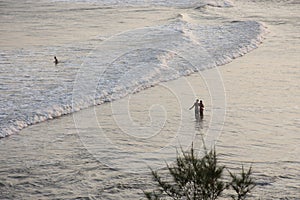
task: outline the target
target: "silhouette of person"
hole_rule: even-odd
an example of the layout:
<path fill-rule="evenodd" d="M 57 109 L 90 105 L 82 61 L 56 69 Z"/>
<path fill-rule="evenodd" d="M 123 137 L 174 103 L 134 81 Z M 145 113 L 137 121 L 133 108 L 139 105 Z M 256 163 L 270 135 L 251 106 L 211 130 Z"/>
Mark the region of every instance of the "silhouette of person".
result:
<path fill-rule="evenodd" d="M 192 106 L 192 107 L 189 108 L 190 111 L 192 108 L 195 108 L 195 119 L 199 119 L 199 104 L 200 106 L 199 101 L 197 98 L 196 101 Z"/>
<path fill-rule="evenodd" d="M 200 118 L 202 119 L 204 115 L 204 112 L 203 114 L 205 107 L 204 109 L 204 105 L 201 99 L 199 104 L 200 114 Z"/>
<path fill-rule="evenodd" d="M 56 66 L 58 63 L 58 58 L 57 60 L 56 56 L 54 56 L 54 62 Z"/>

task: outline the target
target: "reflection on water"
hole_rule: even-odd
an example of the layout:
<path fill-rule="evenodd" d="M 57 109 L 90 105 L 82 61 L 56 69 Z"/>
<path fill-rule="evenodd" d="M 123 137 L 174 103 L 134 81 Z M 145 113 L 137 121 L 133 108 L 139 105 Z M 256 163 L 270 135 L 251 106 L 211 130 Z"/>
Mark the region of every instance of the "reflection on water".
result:
<path fill-rule="evenodd" d="M 204 117 L 201 118 L 197 120 L 195 120 L 195 131 L 199 133 L 196 133 L 199 135 L 203 135 L 203 131 L 201 130 L 205 127 L 203 125 L 204 121 Z"/>

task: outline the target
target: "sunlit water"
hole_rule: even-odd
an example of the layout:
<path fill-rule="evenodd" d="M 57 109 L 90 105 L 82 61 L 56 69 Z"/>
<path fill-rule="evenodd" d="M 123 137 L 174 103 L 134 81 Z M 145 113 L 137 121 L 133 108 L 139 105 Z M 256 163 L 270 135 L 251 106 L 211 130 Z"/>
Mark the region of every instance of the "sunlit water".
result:
<path fill-rule="evenodd" d="M 219 68 L 224 83 L 226 99 L 226 114 L 216 119 L 214 115 L 222 105 L 214 105 L 214 92 L 209 90 L 211 82 L 220 80 L 216 75 L 212 81 L 206 79 L 206 70 L 178 80 L 166 82 L 113 102 L 83 110 L 73 114 L 27 127 L 18 133 L 1 140 L 0 199 L 139 199 L 143 197 L 143 189 L 152 186 L 148 167 L 159 168 L 176 158 L 176 148 L 187 148 L 193 141 L 196 148 L 201 148 L 202 138 L 215 131 L 220 134 L 217 143 L 217 150 L 220 154 L 220 161 L 234 170 L 243 164 L 247 167 L 252 165 L 258 185 L 252 195 L 253 199 L 298 199 L 300 195 L 299 124 L 299 36 L 299 17 L 297 13 L 299 6 L 296 1 L 266 1 L 265 3 L 253 2 L 236 2 L 233 8 L 209 7 L 201 10 L 166 8 L 156 8 L 148 10 L 128 9 L 123 10 L 107 9 L 84 9 L 84 16 L 62 9 L 55 19 L 46 17 L 48 31 L 42 30 L 42 26 L 35 25 L 35 31 L 29 32 L 33 28 L 22 23 L 23 17 L 28 15 L 18 11 L 12 17 L 20 17 L 21 22 L 11 29 L 18 30 L 12 34 L 2 31 L 1 36 L 4 54 L 1 58 L 4 67 L 1 74 L 3 97 L 9 96 L 2 105 L 2 114 L 13 113 L 19 118 L 22 110 L 36 112 L 38 105 L 49 102 L 65 106 L 65 110 L 49 108 L 49 113 L 58 113 L 71 111 L 67 104 L 71 101 L 74 81 L 84 63 L 90 63 L 101 47 L 95 45 L 111 35 L 123 31 L 141 27 L 165 24 L 171 18 L 176 20 L 178 14 L 189 12 L 189 23 L 218 24 L 235 20 L 252 20 L 264 22 L 270 32 L 260 47 L 247 55 Z M 196 97 L 202 97 L 206 106 L 205 118 L 200 122 L 195 121 L 193 111 L 188 110 Z M 122 66 L 131 61 L 137 61 L 139 67 L 148 61 L 139 58 L 146 53 L 158 53 L 144 50 L 128 55 L 131 60 L 121 59 L 117 60 L 116 65 Z M 42 11 L 47 10 L 52 17 L 60 3 L 50 2 Z M 17 70 L 10 71 L 6 62 L 17 58 Z M 58 54 L 63 62 L 56 66 L 51 62 L 54 54 Z M 156 60 L 168 65 L 174 64 L 167 58 Z M 124 34 L 112 41 L 127 40 L 128 35 Z M 33 67 L 29 69 L 22 67 L 22 60 Z M 16 86 L 14 94 L 10 87 L 5 94 L 5 86 Z M 179 62 L 189 70 L 189 63 L 174 59 Z M 32 96 L 44 99 L 36 99 L 33 108 L 31 101 Z M 73 5 L 75 9 L 91 5 Z M 40 110 L 40 115 L 45 115 L 46 119 L 45 110 Z M 27 94 L 22 98 L 18 98 L 18 94 Z M 14 76 L 13 72 L 17 75 L 17 79 L 9 79 Z M 111 95 L 111 99 L 123 97 Z M 26 31 L 22 31 L 20 24 L 24 26 Z M 115 76 L 123 80 L 126 76 Z M 133 87 L 137 92 L 142 89 Z M 49 28 L 52 22 L 55 28 Z M 218 131 L 224 124 L 223 131 Z M 59 21 L 63 17 L 66 22 Z M 31 69 L 41 69 L 36 72 Z M 174 56 L 169 54 L 163 56 Z"/>

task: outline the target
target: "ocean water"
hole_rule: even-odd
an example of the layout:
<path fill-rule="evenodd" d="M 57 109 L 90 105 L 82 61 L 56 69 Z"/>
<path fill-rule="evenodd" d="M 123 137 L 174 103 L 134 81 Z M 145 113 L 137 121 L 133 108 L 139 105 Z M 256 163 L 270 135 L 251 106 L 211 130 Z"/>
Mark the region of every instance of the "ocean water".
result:
<path fill-rule="evenodd" d="M 52 45 L 44 45 L 37 47 L 5 50 L 1 51 L 2 77 L 1 109 L 2 107 L 0 128 L 2 137 L 12 134 L 28 126 L 97 104 L 123 97 L 135 91 L 144 89 L 161 82 L 170 80 L 202 70 L 226 63 L 235 58 L 257 47 L 264 33 L 264 26 L 255 21 L 238 22 L 216 25 L 207 25 L 191 23 L 188 15 L 179 13 L 161 25 L 144 27 L 118 33 L 105 39 L 93 39 L 56 46 Z M 31 26 L 36 26 L 39 32 L 40 27 L 45 30 L 51 29 L 54 22 L 46 23 L 38 17 L 31 18 L 22 12 L 15 16 L 18 23 L 24 24 L 29 23 L 25 28 L 24 33 L 27 28 L 34 32 Z M 73 8 L 66 11 L 56 10 L 46 14 L 45 18 L 49 15 L 57 15 L 61 12 L 65 15 L 80 15 L 77 9 Z M 44 13 L 45 5 L 37 2 L 37 8 L 29 3 L 24 6 L 35 7 L 30 13 Z M 50 59 L 57 54 L 62 61 L 59 66 L 54 66 Z M 2 15 L 9 18 L 12 12 Z M 54 34 L 55 38 L 64 33 Z M 175 3 L 169 6 L 179 6 Z M 85 8 L 84 12 L 92 8 Z M 134 6 L 140 5 L 132 2 Z M 102 24 L 99 29 L 106 26 Z"/>
<path fill-rule="evenodd" d="M 215 141 L 221 154 L 221 161 L 233 169 L 239 164 L 252 165 L 259 184 L 252 198 L 259 199 L 299 199 L 299 110 L 297 103 L 299 99 L 299 15 L 299 3 L 295 1 L 174 1 L 170 2 L 160 1 L 41 1 L 26 1 L 21 4 L 17 1 L 1 1 L 1 36 L 0 137 L 7 137 L 0 140 L 1 155 L 0 199 L 139 199 L 143 197 L 142 190 L 151 183 L 148 167 L 158 168 L 175 159 L 177 147 L 188 148 L 192 142 L 201 149 L 202 136 L 206 138 L 206 142 Z M 188 110 L 197 96 L 205 99 L 206 113 L 204 120 L 199 123 L 194 121 L 192 112 Z M 53 56 L 57 56 L 60 61 L 58 65 L 53 64 Z"/>

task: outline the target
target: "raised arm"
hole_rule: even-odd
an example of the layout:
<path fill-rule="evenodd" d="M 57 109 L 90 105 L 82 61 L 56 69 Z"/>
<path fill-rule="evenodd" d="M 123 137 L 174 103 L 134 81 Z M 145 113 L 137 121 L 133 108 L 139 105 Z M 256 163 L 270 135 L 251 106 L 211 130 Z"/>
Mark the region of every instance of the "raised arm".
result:
<path fill-rule="evenodd" d="M 194 109 L 195 104 L 193 104 L 193 106 L 189 108 L 190 111 L 193 107 Z"/>

